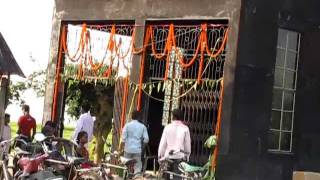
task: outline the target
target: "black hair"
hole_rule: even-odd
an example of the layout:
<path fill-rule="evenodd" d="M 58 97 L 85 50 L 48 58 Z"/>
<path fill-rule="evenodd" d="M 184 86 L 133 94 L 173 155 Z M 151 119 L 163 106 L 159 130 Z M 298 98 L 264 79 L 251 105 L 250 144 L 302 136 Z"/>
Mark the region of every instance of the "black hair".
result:
<path fill-rule="evenodd" d="M 136 120 L 140 120 L 141 116 L 141 113 L 140 112 L 135 110 L 136 111 L 133 111 L 131 115 L 132 119 Z"/>
<path fill-rule="evenodd" d="M 8 119 L 6 118 L 10 119 L 10 114 L 6 113 L 5 114 L 5 119 Z"/>
<path fill-rule="evenodd" d="M 29 105 L 24 104 L 23 106 L 22 104 L 22 110 L 26 112 L 30 112 L 30 108 Z"/>
<path fill-rule="evenodd" d="M 53 128 L 56 128 L 56 123 L 51 121 L 47 121 L 44 126 L 49 126 Z"/>
<path fill-rule="evenodd" d="M 183 115 L 180 109 L 174 109 L 172 112 L 173 119 L 176 120 L 183 120 Z"/>
<path fill-rule="evenodd" d="M 87 132 L 85 131 L 80 131 L 77 136 L 77 143 L 79 144 L 80 143 L 80 139 L 86 135 L 88 136 Z"/>

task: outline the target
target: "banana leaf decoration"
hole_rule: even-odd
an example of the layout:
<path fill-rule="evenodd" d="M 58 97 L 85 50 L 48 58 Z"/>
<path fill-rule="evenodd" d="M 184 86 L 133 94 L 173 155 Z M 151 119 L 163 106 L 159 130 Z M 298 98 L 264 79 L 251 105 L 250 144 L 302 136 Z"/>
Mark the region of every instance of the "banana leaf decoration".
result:
<path fill-rule="evenodd" d="M 203 178 L 201 179 L 206 180 L 215 180 L 215 170 L 212 170 L 211 166 L 212 164 L 213 159 L 211 155 L 209 157 L 209 161 L 202 167 L 207 170 L 207 171 Z M 211 136 L 206 140 L 204 144 L 206 148 L 212 149 L 213 152 L 215 145 L 216 147 L 217 139 L 216 135 L 213 135 Z"/>

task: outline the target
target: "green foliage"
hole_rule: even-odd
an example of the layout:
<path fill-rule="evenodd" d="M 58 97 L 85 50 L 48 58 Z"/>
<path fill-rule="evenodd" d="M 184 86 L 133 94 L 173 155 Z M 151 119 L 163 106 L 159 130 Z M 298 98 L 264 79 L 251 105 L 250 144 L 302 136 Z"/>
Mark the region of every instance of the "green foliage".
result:
<path fill-rule="evenodd" d="M 19 82 L 13 83 L 11 80 L 10 82 L 8 94 L 9 98 L 9 104 L 10 104 L 14 103 L 19 104 L 21 105 L 25 103 L 25 101 L 22 97 L 23 92 L 26 90 L 27 90 L 26 83 L 24 82 Z"/>
<path fill-rule="evenodd" d="M 108 95 L 109 99 L 108 99 L 111 103 L 113 100 L 113 90 L 111 87 L 107 87 L 103 82 L 89 81 L 82 81 L 75 79 L 68 79 L 66 82 L 66 87 L 67 92 L 66 101 L 67 108 L 66 111 L 71 117 L 75 118 L 79 118 L 80 112 L 80 108 L 83 103 L 87 103 L 91 105 L 91 112 L 93 115 L 98 112 L 100 112 L 100 108 L 104 108 L 99 106 L 97 102 L 100 97 L 104 94 L 105 96 Z"/>
<path fill-rule="evenodd" d="M 23 95 L 24 92 L 29 89 L 33 89 L 37 95 L 39 97 L 43 97 L 45 93 L 45 71 L 43 70 L 39 70 L 41 71 L 35 71 L 31 74 L 25 80 L 21 81 L 14 82 L 10 81 L 8 96 L 9 96 L 9 104 L 16 103 L 14 104 L 19 104 L 21 105 L 25 103 L 25 101 Z"/>
<path fill-rule="evenodd" d="M 211 155 L 211 153 L 208 159 L 208 162 L 202 167 L 207 170 L 207 171 L 204 177 L 203 176 L 203 180 L 214 180 L 215 178 L 215 170 L 212 170 L 212 167 L 211 167 L 213 159 Z M 204 145 L 205 147 L 211 149 L 212 151 L 211 150 L 212 154 L 214 150 L 217 142 L 217 137 L 215 135 L 211 135 L 205 142 Z"/>
<path fill-rule="evenodd" d="M 218 138 L 214 135 L 210 136 L 205 142 L 205 147 L 210 148 L 214 148 L 214 147 L 216 144 L 216 138 Z"/>
<path fill-rule="evenodd" d="M 94 84 L 84 83 L 81 81 L 74 79 L 69 79 L 67 85 L 67 93 L 66 102 L 68 107 L 67 108 L 67 113 L 71 116 L 75 118 L 79 118 L 81 104 L 86 103 L 92 104 L 97 101 L 97 98 L 93 85 Z"/>

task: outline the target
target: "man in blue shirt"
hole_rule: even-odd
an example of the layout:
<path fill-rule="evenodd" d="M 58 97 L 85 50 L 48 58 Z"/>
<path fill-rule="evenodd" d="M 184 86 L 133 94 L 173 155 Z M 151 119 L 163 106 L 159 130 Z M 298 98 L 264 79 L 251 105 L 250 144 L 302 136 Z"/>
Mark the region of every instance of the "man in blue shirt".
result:
<path fill-rule="evenodd" d="M 148 143 L 149 139 L 147 129 L 143 123 L 139 122 L 140 118 L 140 114 L 137 110 L 132 113 L 132 119 L 129 121 L 127 123 L 124 127 L 122 131 L 122 142 L 124 146 L 124 155 L 126 158 L 135 159 L 137 162 L 134 167 L 134 173 L 136 174 L 141 172 L 142 168 L 142 166 L 141 155 L 144 144 Z"/>

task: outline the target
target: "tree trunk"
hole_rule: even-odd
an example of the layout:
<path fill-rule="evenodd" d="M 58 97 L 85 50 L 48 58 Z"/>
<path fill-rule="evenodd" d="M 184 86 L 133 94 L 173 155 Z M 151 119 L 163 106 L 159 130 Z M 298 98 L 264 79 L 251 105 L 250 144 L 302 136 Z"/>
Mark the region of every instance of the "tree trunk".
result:
<path fill-rule="evenodd" d="M 104 146 L 106 142 L 108 134 L 110 133 L 112 126 L 112 118 L 113 108 L 111 102 L 106 100 L 106 98 L 102 97 L 98 99 L 98 103 L 100 107 L 100 111 L 98 111 L 96 115 L 96 119 L 94 125 L 94 135 L 96 142 L 94 150 L 94 162 L 96 163 L 100 163 L 104 155 Z"/>

